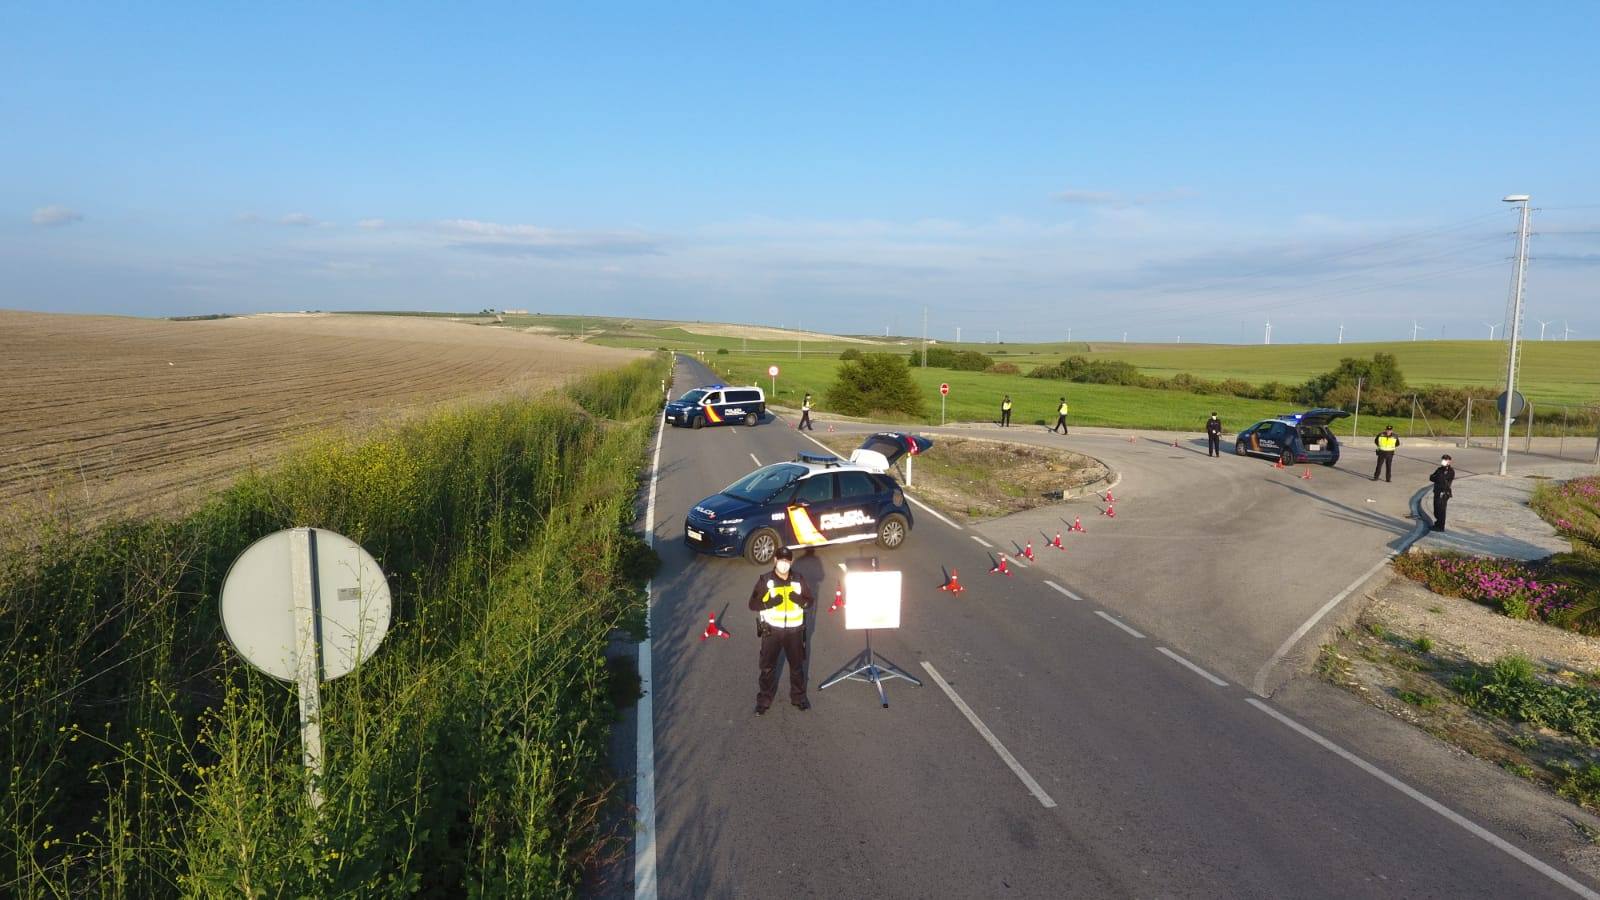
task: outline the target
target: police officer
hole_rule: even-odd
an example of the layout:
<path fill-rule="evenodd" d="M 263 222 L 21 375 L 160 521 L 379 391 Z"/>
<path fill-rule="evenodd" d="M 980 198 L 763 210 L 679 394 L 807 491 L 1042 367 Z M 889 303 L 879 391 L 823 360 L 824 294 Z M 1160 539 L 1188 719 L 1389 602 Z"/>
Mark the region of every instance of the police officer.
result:
<path fill-rule="evenodd" d="M 805 610 L 813 605 L 814 598 L 800 577 L 792 572 L 793 554 L 788 548 L 780 548 L 775 552 L 773 569 L 756 580 L 748 604 L 750 609 L 759 612 L 757 631 L 761 638 L 759 662 L 760 670 L 755 715 L 765 715 L 777 690 L 776 664 L 781 649 L 789 670 L 791 703 L 801 710 L 809 710 L 806 682 Z"/>
<path fill-rule="evenodd" d="M 1445 528 L 1447 505 L 1452 496 L 1453 480 L 1455 476 L 1452 457 L 1446 453 L 1441 458 L 1439 467 L 1429 476 L 1432 483 L 1434 520 L 1431 530 L 1442 532 Z"/>
<path fill-rule="evenodd" d="M 1057 423 L 1050 429 L 1054 434 L 1059 427 L 1061 434 L 1066 435 L 1068 431 L 1066 419 L 1069 412 L 1069 406 L 1064 397 L 1059 398 Z"/>
<path fill-rule="evenodd" d="M 1213 412 L 1207 421 L 1205 427 L 1208 443 L 1208 456 L 1215 457 L 1220 457 L 1220 436 L 1222 432 L 1222 427 L 1217 413 Z"/>
<path fill-rule="evenodd" d="M 1398 437 L 1394 434 L 1392 425 L 1387 425 L 1383 431 L 1375 437 L 1375 441 L 1377 461 L 1372 480 L 1378 480 L 1380 472 L 1384 474 L 1384 479 L 1387 483 L 1392 481 L 1392 464 L 1395 453 L 1400 444 Z"/>
<path fill-rule="evenodd" d="M 814 430 L 810 415 L 812 404 L 811 397 L 813 396 L 808 392 L 804 397 L 801 408 L 802 414 L 800 421 L 795 430 Z"/>
<path fill-rule="evenodd" d="M 1011 419 L 1012 409 L 1013 405 L 1009 395 L 1004 395 L 1001 406 L 1001 416 L 1000 427 L 1009 427 Z"/>

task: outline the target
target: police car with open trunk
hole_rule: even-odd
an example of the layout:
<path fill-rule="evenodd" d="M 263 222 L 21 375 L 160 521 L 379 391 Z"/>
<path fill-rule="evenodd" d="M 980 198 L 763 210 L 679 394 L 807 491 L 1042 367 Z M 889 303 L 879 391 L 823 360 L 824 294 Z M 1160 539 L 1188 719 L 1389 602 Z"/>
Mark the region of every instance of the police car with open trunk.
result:
<path fill-rule="evenodd" d="M 763 466 L 695 505 L 685 516 L 685 544 L 698 552 L 724 557 L 743 556 L 757 565 L 767 565 L 780 545 L 792 549 L 873 540 L 886 549 L 901 547 L 913 525 L 912 511 L 902 489 L 888 471 L 901 457 L 923 453 L 933 444 L 928 438 L 895 432 L 873 433 L 847 460 L 827 454 L 800 454 L 795 461 Z"/>

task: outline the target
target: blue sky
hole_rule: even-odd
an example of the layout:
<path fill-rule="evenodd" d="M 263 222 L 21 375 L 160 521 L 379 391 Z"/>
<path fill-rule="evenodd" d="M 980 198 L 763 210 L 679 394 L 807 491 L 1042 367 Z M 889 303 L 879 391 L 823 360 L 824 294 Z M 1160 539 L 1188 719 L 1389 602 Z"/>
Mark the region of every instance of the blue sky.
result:
<path fill-rule="evenodd" d="M 1600 66 L 1593 4 L 1040 4 L 745 4 L 426 5 L 8 4 L 0 21 L 0 307 L 157 315 L 289 309 L 470 309 L 497 307 L 784 324 L 839 331 L 915 333 L 926 304 L 932 333 L 1047 338 L 1256 341 L 1271 317 L 1276 341 L 1363 339 L 1425 337 L 1483 337 L 1504 315 L 1515 221 L 1503 194 L 1531 192 L 1536 205 L 1529 317 L 1569 321 L 1578 337 L 1600 338 Z"/>

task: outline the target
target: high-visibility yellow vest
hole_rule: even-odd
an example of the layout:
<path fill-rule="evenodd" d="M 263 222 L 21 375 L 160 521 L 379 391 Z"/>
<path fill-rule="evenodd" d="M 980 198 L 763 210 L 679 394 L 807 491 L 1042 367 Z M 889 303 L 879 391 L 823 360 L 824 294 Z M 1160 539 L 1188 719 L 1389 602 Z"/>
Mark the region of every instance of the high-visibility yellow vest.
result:
<path fill-rule="evenodd" d="M 767 601 L 778 597 L 781 601 L 775 606 L 761 610 L 760 617 L 774 628 L 789 628 L 800 627 L 804 622 L 804 611 L 792 598 L 795 593 L 803 591 L 800 583 L 778 584 L 770 578 L 767 582 Z"/>
<path fill-rule="evenodd" d="M 1002 402 L 1002 411 L 1010 411 L 1012 408 L 1012 402 L 1008 400 Z"/>
<path fill-rule="evenodd" d="M 1063 403 L 1059 406 L 1058 414 L 1064 416 L 1068 414 L 1069 410 L 1069 404 Z"/>
<path fill-rule="evenodd" d="M 809 399 L 803 400 L 802 409 L 804 411 L 810 411 L 812 407 Z"/>
<path fill-rule="evenodd" d="M 1377 439 L 1378 446 L 1381 451 L 1389 452 L 1396 451 L 1398 444 L 1398 438 L 1393 436 L 1385 436 L 1380 434 Z"/>

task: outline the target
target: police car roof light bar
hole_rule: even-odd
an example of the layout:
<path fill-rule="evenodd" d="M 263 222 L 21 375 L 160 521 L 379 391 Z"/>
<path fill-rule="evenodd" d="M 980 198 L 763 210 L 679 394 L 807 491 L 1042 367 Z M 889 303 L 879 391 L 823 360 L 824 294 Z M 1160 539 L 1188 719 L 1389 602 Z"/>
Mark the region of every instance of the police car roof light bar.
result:
<path fill-rule="evenodd" d="M 845 462 L 836 455 L 830 455 L 802 452 L 797 454 L 797 462 L 821 465 L 825 467 L 838 467 Z"/>

